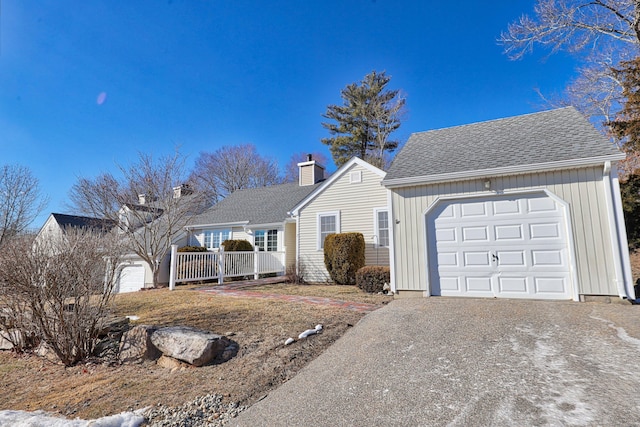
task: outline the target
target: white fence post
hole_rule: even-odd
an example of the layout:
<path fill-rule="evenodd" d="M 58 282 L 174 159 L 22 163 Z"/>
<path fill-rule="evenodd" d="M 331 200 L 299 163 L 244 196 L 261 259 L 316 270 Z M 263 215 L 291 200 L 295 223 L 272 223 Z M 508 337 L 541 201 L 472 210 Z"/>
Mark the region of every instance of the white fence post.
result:
<path fill-rule="evenodd" d="M 220 245 L 218 261 L 218 282 L 219 284 L 223 284 L 224 280 L 225 259 L 224 250 L 224 246 Z"/>
<path fill-rule="evenodd" d="M 256 246 L 254 249 L 254 278 L 255 280 L 259 279 L 259 270 L 260 272 L 259 265 L 259 256 L 260 256 L 259 252 L 259 248 Z"/>
<path fill-rule="evenodd" d="M 177 252 L 178 246 L 174 244 L 175 245 L 171 245 L 170 269 L 169 286 L 170 291 L 175 289 L 176 276 L 177 258 Z"/>

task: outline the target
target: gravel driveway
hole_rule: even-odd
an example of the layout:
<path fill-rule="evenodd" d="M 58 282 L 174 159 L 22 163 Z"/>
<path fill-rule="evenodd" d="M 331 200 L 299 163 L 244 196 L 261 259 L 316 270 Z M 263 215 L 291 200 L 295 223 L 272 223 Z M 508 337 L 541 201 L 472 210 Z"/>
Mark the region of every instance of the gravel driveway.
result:
<path fill-rule="evenodd" d="M 426 299 L 398 300 L 368 315 L 329 349 L 291 380 L 240 415 L 234 422 L 241 426 L 418 426 L 443 425 L 459 426 L 518 425 L 640 425 L 640 306 L 590 303 L 472 299 L 435 297 Z"/>

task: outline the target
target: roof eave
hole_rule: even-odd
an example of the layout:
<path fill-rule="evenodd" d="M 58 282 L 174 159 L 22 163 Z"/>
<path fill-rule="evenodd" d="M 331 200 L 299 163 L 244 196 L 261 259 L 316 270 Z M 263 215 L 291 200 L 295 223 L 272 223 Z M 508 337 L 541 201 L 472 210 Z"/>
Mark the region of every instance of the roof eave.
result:
<path fill-rule="evenodd" d="M 609 155 L 578 159 L 574 159 L 534 164 L 510 166 L 495 168 L 467 171 L 462 171 L 433 175 L 416 176 L 410 177 L 383 180 L 381 184 L 388 188 L 394 188 L 419 185 L 424 184 L 434 184 L 444 182 L 469 180 L 487 177 L 503 176 L 508 175 L 517 175 L 529 173 L 544 172 L 562 169 L 572 169 L 585 167 L 602 165 L 607 161 L 617 161 L 622 160 L 626 157 L 624 153 L 618 153 Z"/>
<path fill-rule="evenodd" d="M 186 230 L 206 228 L 209 227 L 219 228 L 220 227 L 238 226 L 242 226 L 246 225 L 250 222 L 248 221 L 238 221 L 234 222 L 211 223 L 198 224 L 194 225 L 188 225 L 184 227 Z"/>

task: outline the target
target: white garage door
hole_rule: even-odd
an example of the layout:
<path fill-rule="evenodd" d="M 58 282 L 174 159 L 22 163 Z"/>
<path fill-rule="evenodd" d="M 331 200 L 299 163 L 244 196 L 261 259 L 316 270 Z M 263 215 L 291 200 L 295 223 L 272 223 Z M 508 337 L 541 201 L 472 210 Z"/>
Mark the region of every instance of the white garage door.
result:
<path fill-rule="evenodd" d="M 561 205 L 545 194 L 537 194 L 515 197 L 499 196 L 481 199 L 462 200 L 443 202 L 428 216 L 428 227 L 432 295 L 487 297 L 557 299 L 572 299 L 568 242 L 564 212 Z"/>
<path fill-rule="evenodd" d="M 119 276 L 118 283 L 118 293 L 132 292 L 140 290 L 144 287 L 145 271 L 144 267 L 139 265 L 134 265 L 130 266 L 127 266 L 122 269 Z"/>

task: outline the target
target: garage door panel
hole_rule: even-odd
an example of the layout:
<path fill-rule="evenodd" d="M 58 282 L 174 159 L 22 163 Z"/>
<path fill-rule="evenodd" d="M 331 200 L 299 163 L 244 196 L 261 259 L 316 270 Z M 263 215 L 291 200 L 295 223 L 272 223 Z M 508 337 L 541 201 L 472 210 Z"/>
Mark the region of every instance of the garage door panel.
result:
<path fill-rule="evenodd" d="M 538 266 L 542 267 L 551 266 L 565 268 L 565 264 L 563 254 L 561 250 L 532 250 L 531 253 L 532 254 L 533 266 Z"/>
<path fill-rule="evenodd" d="M 470 202 L 472 203 L 467 203 L 460 206 L 461 218 L 474 217 L 480 217 L 478 216 L 487 217 L 487 205 L 483 202 Z"/>
<path fill-rule="evenodd" d="M 457 242 L 457 235 L 455 227 L 450 228 L 439 228 L 436 232 L 436 237 L 437 241 L 442 243 L 453 242 L 451 243 Z"/>
<path fill-rule="evenodd" d="M 515 224 L 513 225 L 504 225 L 494 226 L 495 239 L 496 241 L 511 240 L 523 240 L 524 236 L 522 224 Z"/>
<path fill-rule="evenodd" d="M 519 250 L 515 251 L 496 251 L 497 260 L 499 266 L 509 266 L 524 267 L 527 265 L 526 260 L 526 255 L 524 250 Z"/>
<path fill-rule="evenodd" d="M 440 284 L 441 291 L 448 292 L 459 293 L 461 289 L 460 288 L 460 281 L 458 277 L 441 277 Z"/>
<path fill-rule="evenodd" d="M 489 253 L 485 251 L 486 252 L 464 252 L 463 255 L 464 262 L 464 266 L 470 266 L 472 267 L 477 266 L 481 266 L 485 267 L 490 266 L 490 260 Z"/>
<path fill-rule="evenodd" d="M 562 294 L 567 292 L 567 280 L 563 277 L 536 277 L 534 280 L 536 294 L 550 294 L 555 295 Z"/>
<path fill-rule="evenodd" d="M 498 280 L 499 291 L 502 293 L 517 293 L 524 296 L 524 295 L 529 293 L 528 281 L 526 277 L 499 277 Z"/>
<path fill-rule="evenodd" d="M 558 223 L 533 223 L 529 225 L 530 235 L 530 239 L 556 239 L 560 240 L 561 238 L 559 227 Z"/>
<path fill-rule="evenodd" d="M 472 293 L 483 293 L 492 294 L 492 283 L 491 277 L 466 277 L 465 280 L 466 287 L 466 291 Z"/>
<path fill-rule="evenodd" d="M 551 212 L 558 212 L 558 207 L 556 202 L 552 199 L 548 197 L 540 197 L 538 198 L 531 198 L 527 200 L 528 210 L 530 213 Z"/>
<path fill-rule="evenodd" d="M 489 234 L 488 230 L 486 226 L 475 226 L 471 227 L 462 227 L 462 233 L 463 241 L 481 241 L 485 242 L 489 241 Z"/>
<path fill-rule="evenodd" d="M 459 267 L 458 260 L 458 252 L 438 252 L 438 265 L 445 267 Z"/>
<path fill-rule="evenodd" d="M 500 215 L 517 214 L 521 214 L 521 205 L 518 200 L 503 200 L 499 201 L 493 201 L 493 213 L 498 216 Z"/>
<path fill-rule="evenodd" d="M 434 295 L 507 297 L 512 298 L 539 298 L 570 299 L 572 294 L 565 214 L 563 206 L 543 193 L 517 196 L 494 196 L 483 199 L 450 201 L 436 208 L 428 218 L 428 237 L 435 239 L 429 247 L 432 289 Z"/>

